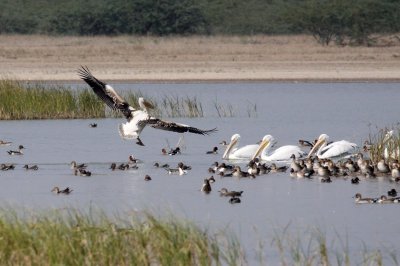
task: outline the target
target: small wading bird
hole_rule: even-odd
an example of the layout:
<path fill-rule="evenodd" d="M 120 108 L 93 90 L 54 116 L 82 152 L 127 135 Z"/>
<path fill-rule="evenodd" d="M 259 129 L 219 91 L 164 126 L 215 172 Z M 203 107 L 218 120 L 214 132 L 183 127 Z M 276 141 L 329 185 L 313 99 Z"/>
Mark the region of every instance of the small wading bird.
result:
<path fill-rule="evenodd" d="M 203 130 L 186 125 L 162 120 L 158 118 L 149 115 L 147 109 L 153 107 L 151 104 L 140 97 L 139 100 L 139 105 L 141 109 L 135 109 L 131 106 L 120 96 L 116 92 L 111 86 L 99 80 L 93 76 L 87 67 L 82 66 L 78 71 L 79 76 L 90 86 L 98 97 L 111 109 L 120 111 L 125 117 L 128 123 L 120 124 L 119 129 L 120 136 L 124 139 L 135 139 L 137 144 L 143 146 L 144 145 L 140 138 L 140 134 L 147 124 L 154 128 L 159 129 L 181 133 L 187 132 L 204 135 L 207 135 L 216 131 L 216 128 L 209 130 Z"/>

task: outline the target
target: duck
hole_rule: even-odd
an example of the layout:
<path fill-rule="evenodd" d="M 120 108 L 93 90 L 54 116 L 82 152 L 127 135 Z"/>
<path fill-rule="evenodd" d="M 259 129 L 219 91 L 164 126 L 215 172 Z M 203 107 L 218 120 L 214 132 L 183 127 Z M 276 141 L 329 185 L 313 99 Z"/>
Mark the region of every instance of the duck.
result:
<path fill-rule="evenodd" d="M 235 166 L 234 170 L 233 170 L 232 174 L 234 177 L 245 178 L 255 178 L 255 175 L 250 174 L 247 172 L 242 171 L 240 167 L 241 166 Z"/>
<path fill-rule="evenodd" d="M 216 181 L 214 177 L 215 176 L 212 176 L 208 178 L 208 181 L 211 183 L 215 183 Z"/>
<path fill-rule="evenodd" d="M 152 179 L 149 175 L 145 175 L 144 180 L 147 181 L 151 181 Z"/>
<path fill-rule="evenodd" d="M 207 151 L 206 154 L 218 154 L 218 147 L 214 147 L 211 151 Z"/>
<path fill-rule="evenodd" d="M 13 143 L 12 142 L 1 140 L 0 141 L 0 146 L 9 146 Z"/>
<path fill-rule="evenodd" d="M 38 170 L 38 166 L 36 165 L 28 166 L 30 165 L 24 165 L 23 169 L 24 168 L 27 170 Z"/>
<path fill-rule="evenodd" d="M 359 184 L 360 179 L 357 177 L 355 177 L 351 179 L 351 183 L 354 184 Z"/>
<path fill-rule="evenodd" d="M 82 168 L 78 168 L 74 169 L 74 175 L 77 176 L 77 175 L 82 176 L 87 176 L 85 177 L 91 176 L 91 172 L 86 170 Z"/>
<path fill-rule="evenodd" d="M 6 171 L 10 170 L 14 170 L 15 168 L 16 167 L 12 164 L 1 164 L 0 166 L 0 170 Z"/>
<path fill-rule="evenodd" d="M 396 197 L 397 196 L 397 192 L 396 189 L 393 188 L 387 192 L 388 196 L 392 197 Z"/>
<path fill-rule="evenodd" d="M 376 203 L 378 199 L 374 198 L 362 198 L 362 195 L 360 193 L 356 193 L 354 197 L 352 198 L 355 198 L 355 203 L 359 204 L 372 203 Z"/>
<path fill-rule="evenodd" d="M 176 147 L 175 149 L 171 149 L 168 153 L 168 155 L 172 156 L 174 155 L 181 154 L 181 150 L 180 147 Z"/>
<path fill-rule="evenodd" d="M 187 174 L 187 170 L 183 170 L 182 167 L 177 167 L 179 168 L 169 168 L 165 170 L 167 171 L 169 175 L 183 175 Z"/>
<path fill-rule="evenodd" d="M 202 186 L 201 191 L 207 194 L 211 192 L 212 188 L 211 187 L 210 181 L 207 177 L 206 179 L 205 177 L 204 182 Z"/>
<path fill-rule="evenodd" d="M 241 203 L 241 199 L 237 197 L 232 197 L 229 199 L 229 203 L 232 204 L 234 204 Z"/>
<path fill-rule="evenodd" d="M 17 152 L 16 150 L 10 150 L 6 152 L 10 155 L 23 155 L 23 154 L 22 150 L 25 149 L 23 145 L 19 145 Z"/>
<path fill-rule="evenodd" d="M 230 191 L 226 188 L 222 188 L 218 191 L 220 194 L 220 196 L 231 197 L 241 197 L 243 192 L 244 191 Z"/>
<path fill-rule="evenodd" d="M 84 169 L 88 166 L 87 165 L 83 163 L 81 164 L 77 164 L 77 162 L 75 161 L 73 161 L 70 163 L 71 167 L 72 170 L 79 169 Z"/>
<path fill-rule="evenodd" d="M 73 190 L 68 187 L 62 190 L 58 189 L 60 188 L 56 186 L 57 187 L 55 187 L 50 191 L 53 192 L 57 194 L 70 194 Z"/>
<path fill-rule="evenodd" d="M 155 162 L 153 166 L 157 168 L 161 168 L 159 167 L 164 168 L 169 168 L 169 164 L 165 163 L 167 164 L 163 164 L 159 165 L 161 164 L 157 162 Z"/>
<path fill-rule="evenodd" d="M 129 165 L 130 164 L 125 164 L 123 163 L 117 166 L 117 164 L 116 163 L 112 163 L 110 167 L 110 169 L 114 171 L 114 170 L 118 169 L 119 170 L 128 170 L 130 168 Z"/>
<path fill-rule="evenodd" d="M 178 165 L 178 167 L 182 168 L 184 170 L 190 170 L 193 168 L 191 166 L 187 165 L 186 166 L 183 162 L 179 162 Z"/>
<path fill-rule="evenodd" d="M 288 166 L 282 166 L 278 167 L 275 163 L 272 163 L 270 167 L 270 172 L 273 173 L 286 172 L 288 168 Z"/>
<path fill-rule="evenodd" d="M 388 198 L 384 195 L 382 195 L 377 201 L 377 203 L 384 203 L 382 204 L 387 203 L 394 203 L 396 199 L 394 198 Z"/>
<path fill-rule="evenodd" d="M 97 123 L 91 123 L 88 125 L 92 128 L 96 128 L 97 127 Z"/>

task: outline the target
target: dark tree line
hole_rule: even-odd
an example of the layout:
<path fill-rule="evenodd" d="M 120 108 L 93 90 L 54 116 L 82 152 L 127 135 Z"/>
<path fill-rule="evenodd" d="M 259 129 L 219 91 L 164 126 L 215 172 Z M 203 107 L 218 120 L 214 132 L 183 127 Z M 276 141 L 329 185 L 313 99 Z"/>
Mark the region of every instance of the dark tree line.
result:
<path fill-rule="evenodd" d="M 0 0 L 0 33 L 71 35 L 110 35 L 129 34 L 162 36 L 167 35 L 210 34 L 237 34 L 241 35 L 262 34 L 287 34 L 310 33 L 322 44 L 329 44 L 333 42 L 340 44 L 368 45 L 373 43 L 373 35 L 379 33 L 398 33 L 400 26 L 400 1 L 396 0 L 244 0 L 37 0 L 33 1 L 25 0 Z"/>

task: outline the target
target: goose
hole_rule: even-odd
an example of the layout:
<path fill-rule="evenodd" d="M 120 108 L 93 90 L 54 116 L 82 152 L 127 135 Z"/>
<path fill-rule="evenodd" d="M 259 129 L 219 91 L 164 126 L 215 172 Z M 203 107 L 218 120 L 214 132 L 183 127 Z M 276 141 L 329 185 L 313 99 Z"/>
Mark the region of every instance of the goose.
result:
<path fill-rule="evenodd" d="M 109 107 L 113 110 L 120 111 L 127 120 L 127 122 L 119 125 L 119 133 L 122 138 L 128 140 L 136 140 L 136 144 L 144 146 L 144 143 L 140 140 L 140 135 L 145 126 L 149 125 L 153 128 L 181 133 L 188 132 L 203 135 L 208 135 L 218 130 L 215 128 L 208 130 L 203 130 L 187 125 L 163 120 L 149 115 L 148 110 L 153 106 L 141 97 L 139 99 L 139 105 L 141 109 L 135 109 L 130 105 L 109 85 L 95 78 L 87 67 L 81 66 L 81 68 L 77 71 L 79 76 L 89 85 L 97 96 Z"/>

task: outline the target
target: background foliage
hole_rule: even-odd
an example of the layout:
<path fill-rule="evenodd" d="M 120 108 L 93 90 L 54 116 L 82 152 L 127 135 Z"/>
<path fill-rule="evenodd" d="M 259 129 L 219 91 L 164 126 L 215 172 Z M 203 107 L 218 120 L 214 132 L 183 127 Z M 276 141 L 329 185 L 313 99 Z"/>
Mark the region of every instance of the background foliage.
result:
<path fill-rule="evenodd" d="M 326 45 L 333 42 L 337 44 L 370 45 L 374 43 L 374 35 L 400 32 L 400 1 L 394 0 L 234 0 L 38 0 L 34 1 L 20 0 L 1 0 L 0 5 L 0 33 L 68 35 L 113 35 L 126 34 L 163 36 L 168 35 L 209 34 L 236 34 L 240 35 L 263 34 L 286 34 L 311 33 L 319 43 Z"/>

